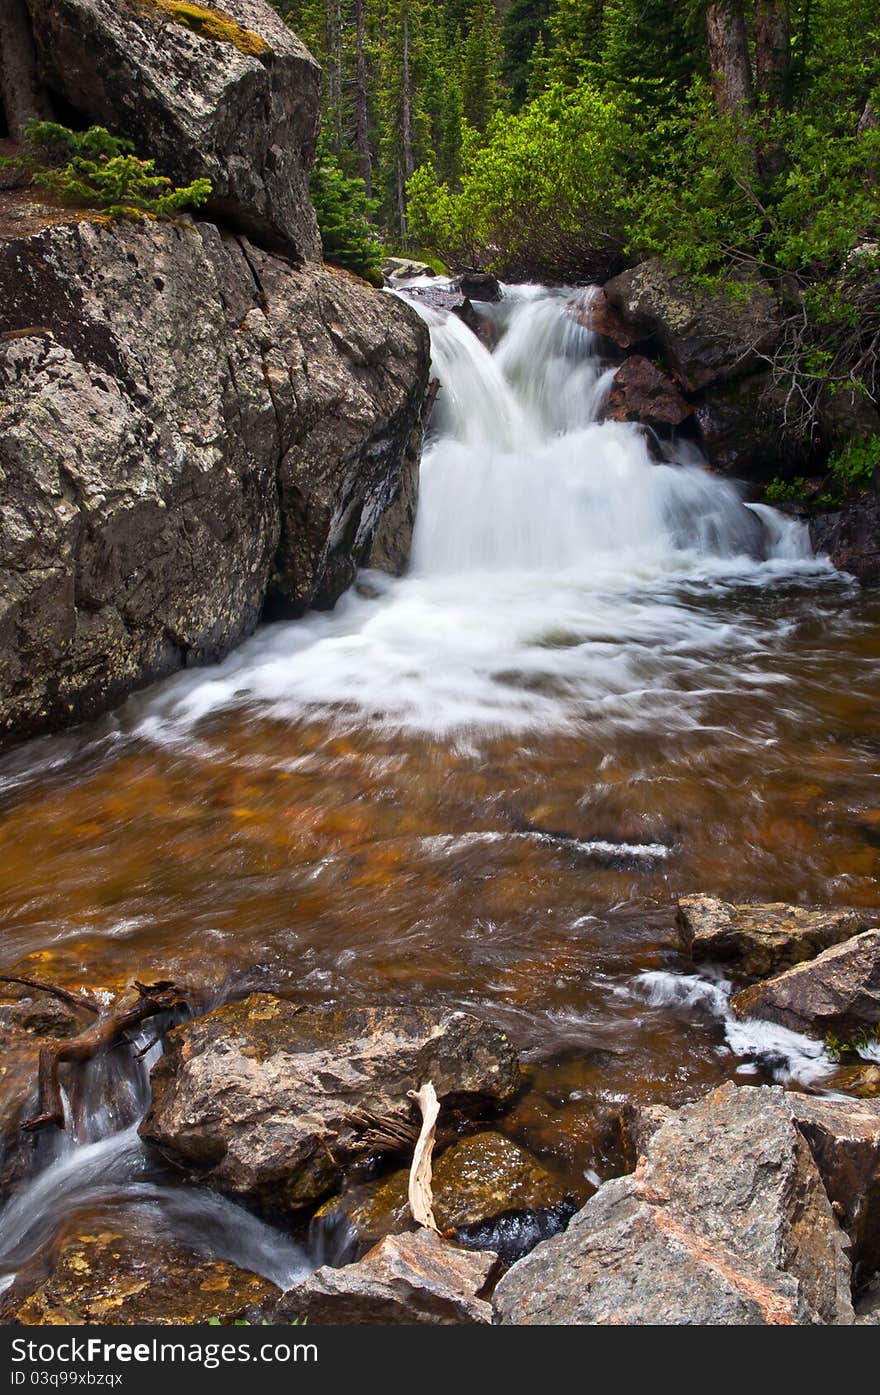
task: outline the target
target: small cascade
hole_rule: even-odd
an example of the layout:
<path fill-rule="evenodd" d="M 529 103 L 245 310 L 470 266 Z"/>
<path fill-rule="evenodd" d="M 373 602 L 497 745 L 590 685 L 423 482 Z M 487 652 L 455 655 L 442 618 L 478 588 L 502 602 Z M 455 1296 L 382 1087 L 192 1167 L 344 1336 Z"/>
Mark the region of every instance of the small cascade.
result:
<path fill-rule="evenodd" d="M 774 649 L 772 627 L 757 637 L 752 623 L 718 624 L 716 606 L 696 607 L 693 593 L 718 598 L 740 586 L 831 575 L 828 566 L 812 557 L 806 527 L 764 505 L 746 505 L 740 485 L 709 472 L 693 442 L 663 442 L 663 461 L 654 459 L 646 431 L 634 424 L 598 420 L 613 375 L 599 355 L 600 342 L 578 319 L 583 296 L 529 286 L 506 288 L 501 303 L 480 308 L 497 344 L 492 352 L 454 315 L 413 300 L 432 332 L 432 373 L 440 382 L 423 459 L 410 573 L 400 581 L 377 575 L 341 599 L 334 612 L 264 629 L 215 671 L 178 676 L 140 709 L 139 734 L 164 742 L 191 741 L 194 725 L 216 710 L 255 703 L 280 719 L 314 718 L 430 733 L 571 730 L 586 722 L 688 725 L 698 721 L 697 696 L 680 701 L 682 684 L 692 693 L 694 656 L 724 654 L 723 667 L 707 676 L 706 689 L 735 688 L 742 680 L 737 654 Z"/>
<path fill-rule="evenodd" d="M 108 1208 L 128 1225 L 142 1223 L 147 1234 L 163 1237 L 197 1253 L 229 1261 L 263 1275 L 285 1289 L 316 1267 L 304 1249 L 290 1238 L 222 1196 L 181 1183 L 141 1141 L 137 1129 L 150 1100 L 149 1072 L 161 1054 L 161 1046 L 144 1035 L 126 1046 L 102 1053 L 72 1077 L 65 1099 L 65 1130 L 49 1129 L 41 1137 L 33 1175 L 0 1210 L 0 1294 L 11 1285 L 19 1268 L 41 1252 L 60 1228 L 77 1216 Z"/>

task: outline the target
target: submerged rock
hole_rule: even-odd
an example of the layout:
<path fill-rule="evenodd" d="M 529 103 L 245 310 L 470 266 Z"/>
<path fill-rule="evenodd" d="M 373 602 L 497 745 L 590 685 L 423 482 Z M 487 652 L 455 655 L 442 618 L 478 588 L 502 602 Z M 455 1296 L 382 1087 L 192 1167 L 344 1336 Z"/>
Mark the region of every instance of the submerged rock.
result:
<path fill-rule="evenodd" d="M 476 1110 L 507 1101 L 519 1086 L 519 1067 L 514 1050 L 503 1032 L 466 1013 L 409 1008 L 306 1009 L 270 994 L 258 994 L 219 1009 L 169 1033 L 166 1053 L 152 1072 L 153 1099 L 140 1133 L 177 1164 L 192 1169 L 223 1191 L 295 1213 L 337 1186 L 351 1162 L 398 1150 L 418 1133 L 417 1113 L 406 1092 L 432 1079 L 440 1100 Z"/>
<path fill-rule="evenodd" d="M 676 921 L 683 950 L 697 961 L 709 960 L 734 965 L 746 975 L 764 977 L 813 958 L 823 950 L 855 936 L 870 923 L 871 913 L 851 910 L 808 909 L 783 903 L 758 903 L 732 904 L 703 894 L 679 898 Z"/>
<path fill-rule="evenodd" d="M 742 990 L 732 1001 L 733 1010 L 739 1018 L 764 1018 L 795 1031 L 820 1035 L 830 1034 L 845 1041 L 876 1029 L 880 1023 L 880 929 L 871 929 L 828 949 L 811 962 L 799 965 L 775 977 Z"/>
<path fill-rule="evenodd" d="M 673 1114 L 647 1141 L 645 1158 L 633 1175 L 606 1182 L 571 1222 L 566 1232 L 538 1246 L 503 1277 L 494 1295 L 495 1321 L 504 1324 L 672 1324 L 693 1325 L 851 1323 L 850 1274 L 844 1239 L 809 1148 L 779 1087 L 738 1087 L 728 1084 Z"/>
<path fill-rule="evenodd" d="M 47 1276 L 45 1259 L 39 1259 L 19 1272 L 13 1287 L 0 1302 L 5 1320 L 24 1325 L 72 1325 L 191 1324 L 242 1319 L 280 1292 L 270 1281 L 226 1261 L 208 1259 L 176 1246 L 168 1237 L 145 1235 L 142 1230 L 124 1231 L 108 1216 L 97 1216 L 69 1231 L 54 1245 Z"/>
<path fill-rule="evenodd" d="M 0 242 L 0 745 L 99 714 L 133 690 L 184 666 L 220 659 L 258 624 L 269 588 L 275 608 L 298 614 L 309 605 L 332 605 L 364 563 L 400 571 L 408 554 L 414 511 L 423 399 L 429 358 L 427 329 L 408 307 L 341 272 L 293 266 L 209 225 L 82 221 Z"/>
<path fill-rule="evenodd" d="M 510 1217 L 531 1218 L 539 1232 L 542 1221 L 560 1227 L 570 1199 L 570 1189 L 529 1153 L 496 1131 L 467 1137 L 451 1145 L 433 1160 L 433 1213 L 442 1233 L 455 1232 L 460 1241 L 467 1243 L 471 1230 L 489 1234 L 495 1229 L 502 1238 L 510 1228 L 504 1224 Z M 413 1224 L 408 1202 L 408 1169 L 401 1169 L 382 1179 L 358 1185 L 323 1205 L 315 1219 L 334 1225 L 347 1220 L 359 1245 L 373 1245 L 386 1235 L 406 1231 Z"/>
<path fill-rule="evenodd" d="M 422 1228 L 411 1234 L 388 1236 L 357 1263 L 338 1268 L 323 1267 L 291 1289 L 269 1311 L 270 1320 L 278 1324 L 300 1318 L 311 1325 L 414 1324 L 448 1325 L 491 1322 L 491 1305 L 480 1296 L 497 1265 L 496 1254 L 465 1250 Z"/>
<path fill-rule="evenodd" d="M 139 0 L 121 5 L 115 0 L 27 0 L 33 21 L 41 78 L 88 123 L 98 123 L 133 140 L 138 154 L 155 158 L 159 169 L 180 184 L 207 177 L 213 186 L 210 212 L 259 241 L 299 260 L 321 261 L 321 241 L 307 188 L 318 124 L 320 67 L 265 0 L 200 0 L 197 5 L 174 0 Z"/>

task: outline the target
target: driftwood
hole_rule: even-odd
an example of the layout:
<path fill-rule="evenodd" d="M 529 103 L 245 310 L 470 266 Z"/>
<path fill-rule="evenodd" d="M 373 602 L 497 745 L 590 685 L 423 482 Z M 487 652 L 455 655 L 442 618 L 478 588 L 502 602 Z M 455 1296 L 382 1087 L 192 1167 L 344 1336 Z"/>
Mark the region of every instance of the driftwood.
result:
<path fill-rule="evenodd" d="M 409 1091 L 407 1096 L 417 1102 L 422 1115 L 423 1123 L 415 1148 L 409 1176 L 408 1195 L 410 1209 L 417 1224 L 439 1233 L 433 1211 L 432 1170 L 432 1156 L 435 1140 L 436 1125 L 439 1112 L 439 1103 L 433 1082 L 429 1081 L 417 1091 Z"/>
<path fill-rule="evenodd" d="M 172 981 L 163 981 L 149 986 L 135 981 L 139 999 L 130 1007 L 100 1017 L 101 1010 L 97 1005 L 49 985 L 22 980 L 7 979 L 40 989 L 76 1006 L 87 1008 L 98 1015 L 98 1019 L 90 1029 L 75 1038 L 43 1046 L 40 1051 L 38 1069 L 38 1113 L 23 1122 L 22 1129 L 34 1131 L 54 1124 L 63 1129 L 65 1125 L 63 1101 L 59 1078 L 59 1067 L 66 1062 L 86 1062 L 121 1039 L 124 1032 L 149 1018 L 187 1005 L 187 998 Z"/>
<path fill-rule="evenodd" d="M 100 1004 L 82 995 L 78 995 L 57 986 L 42 983 L 28 978 L 5 975 L 0 975 L 0 983 L 7 983 L 21 985 L 47 994 L 56 998 L 72 1007 L 98 1015 L 102 1010 Z"/>

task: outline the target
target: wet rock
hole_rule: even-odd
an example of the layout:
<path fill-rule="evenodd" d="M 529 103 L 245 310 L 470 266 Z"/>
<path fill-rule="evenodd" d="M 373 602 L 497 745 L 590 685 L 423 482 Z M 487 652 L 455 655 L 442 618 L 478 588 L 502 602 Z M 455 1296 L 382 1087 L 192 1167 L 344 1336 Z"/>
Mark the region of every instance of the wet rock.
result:
<path fill-rule="evenodd" d="M 694 405 L 694 417 L 699 442 L 710 465 L 721 473 L 767 482 L 781 473 L 798 471 L 802 474 L 818 463 L 815 449 L 810 440 L 785 427 L 784 403 L 768 371 L 714 383 L 701 394 Z"/>
<path fill-rule="evenodd" d="M 845 1093 L 859 1099 L 870 1099 L 880 1096 L 880 1065 L 860 1060 L 858 1063 L 849 1063 L 840 1065 L 834 1075 L 833 1085 Z"/>
<path fill-rule="evenodd" d="M 640 331 L 629 326 L 620 311 L 612 305 L 603 288 L 596 291 L 592 290 L 570 302 L 570 308 L 578 322 L 593 333 L 606 339 L 619 349 L 628 349 L 639 343 L 643 336 Z"/>
<path fill-rule="evenodd" d="M 122 6 L 114 0 L 29 0 L 42 79 L 86 120 L 132 139 L 140 155 L 155 158 L 159 169 L 180 184 L 207 177 L 214 187 L 210 210 L 257 241 L 301 260 L 321 261 L 320 237 L 308 193 L 308 175 L 314 153 L 319 107 L 319 67 L 308 51 L 264 0 L 200 0 L 198 6 L 174 0 L 143 0 Z"/>
<path fill-rule="evenodd" d="M 283 1324 L 299 1317 L 311 1325 L 418 1324 L 445 1325 L 491 1322 L 491 1305 L 480 1296 L 498 1262 L 493 1253 L 465 1250 L 422 1228 L 414 1233 L 387 1237 L 358 1262 L 338 1269 L 323 1267 L 289 1291 L 271 1310 L 271 1321 Z"/>
<path fill-rule="evenodd" d="M 815 959 L 768 980 L 748 987 L 734 997 L 732 1007 L 739 1018 L 766 1018 L 793 1030 L 819 1036 L 830 1034 L 847 1042 L 865 1032 L 873 1032 L 880 1023 L 880 929 L 872 929 L 826 950 Z"/>
<path fill-rule="evenodd" d="M 455 1232 L 460 1240 L 468 1240 L 468 1233 L 477 1227 L 484 1232 L 507 1217 L 530 1216 L 542 1219 L 555 1212 L 560 1218 L 569 1201 L 570 1189 L 524 1149 L 496 1131 L 467 1137 L 449 1146 L 434 1159 L 433 1174 L 434 1216 L 442 1233 Z M 378 1181 L 361 1184 L 322 1206 L 315 1219 L 335 1224 L 345 1218 L 351 1226 L 360 1245 L 373 1245 L 386 1235 L 409 1229 L 412 1223 L 407 1194 L 409 1169 L 402 1169 Z"/>
<path fill-rule="evenodd" d="M 503 298 L 501 286 L 497 278 L 490 273 L 482 272 L 468 272 L 457 277 L 454 283 L 464 297 L 473 301 L 495 303 L 499 302 Z"/>
<path fill-rule="evenodd" d="M 856 1282 L 880 1269 L 880 1103 L 818 1098 L 791 1092 L 789 1102 L 794 1117 L 810 1148 L 827 1192 L 851 1243 L 851 1257 Z"/>
<path fill-rule="evenodd" d="M 382 266 L 382 272 L 384 277 L 390 280 L 405 280 L 420 277 L 433 278 L 436 274 L 432 267 L 423 262 L 402 258 L 387 258 Z"/>
<path fill-rule="evenodd" d="M 864 497 L 838 509 L 813 516 L 810 521 L 810 539 L 815 552 L 829 557 L 836 568 L 853 576 L 862 584 L 871 585 L 880 583 L 880 501 L 875 497 Z"/>
<path fill-rule="evenodd" d="M 642 340 L 649 338 L 655 340 L 674 376 L 686 391 L 693 392 L 719 380 L 742 376 L 760 364 L 759 355 L 768 352 L 776 343 L 780 334 L 778 313 L 772 292 L 761 279 L 743 274 L 737 278 L 736 295 L 709 294 L 699 289 L 687 276 L 677 273 L 658 260 L 650 260 L 613 278 L 603 289 L 607 300 L 622 316 L 628 328 Z"/>
<path fill-rule="evenodd" d="M 808 909 L 783 903 L 759 903 L 733 904 L 703 894 L 679 898 L 676 921 L 682 948 L 696 960 L 733 964 L 744 973 L 756 977 L 765 977 L 813 958 L 826 948 L 854 937 L 870 923 L 870 913 L 851 910 Z"/>
<path fill-rule="evenodd" d="M 604 412 L 605 417 L 618 421 L 633 421 L 657 428 L 677 427 L 693 413 L 693 407 L 685 399 L 670 377 L 641 355 L 631 355 L 616 372 Z"/>
<path fill-rule="evenodd" d="M 37 1135 L 23 1131 L 21 1125 L 28 1116 L 36 1094 L 40 1048 L 77 1035 L 93 1018 L 47 994 L 23 985 L 0 983 L 0 1200 L 4 1199 L 31 1171 L 41 1141 Z"/>
<path fill-rule="evenodd" d="M 408 307 L 345 274 L 293 266 L 205 223 L 100 224 L 83 219 L 0 241 L 0 745 L 97 715 L 133 690 L 180 668 L 221 658 L 257 625 L 269 590 L 274 604 L 290 613 L 333 603 L 365 563 L 399 572 L 406 560 L 414 515 L 421 412 L 429 357 L 427 330 Z"/>
<path fill-rule="evenodd" d="M 406 1092 L 432 1079 L 441 1101 L 476 1109 L 505 1102 L 517 1090 L 520 1069 L 511 1044 L 501 1031 L 462 1011 L 436 1014 L 418 1008 L 305 1009 L 269 994 L 257 994 L 176 1029 L 167 1038 L 167 1051 L 152 1072 L 153 1100 L 140 1133 L 179 1165 L 192 1169 L 221 1190 L 293 1212 L 319 1199 L 340 1182 L 347 1166 L 356 1160 L 398 1150 L 381 1135 L 390 1128 L 417 1135 L 416 1111 Z M 353 1116 L 366 1111 L 374 1122 L 372 1130 Z"/>
<path fill-rule="evenodd" d="M 633 1175 L 606 1182 L 560 1235 L 540 1245 L 502 1277 L 494 1296 L 495 1321 L 504 1324 L 770 1324 L 851 1323 L 850 1276 L 844 1241 L 809 1148 L 794 1121 L 783 1091 L 777 1087 L 739 1088 L 729 1084 L 677 1112 L 648 1140 L 646 1157 Z"/>
<path fill-rule="evenodd" d="M 170 1239 L 122 1230 L 110 1217 L 97 1217 L 67 1233 L 53 1251 L 50 1273 L 45 1277 L 45 1260 L 37 1261 L 20 1272 L 11 1291 L 4 1296 L 3 1318 L 22 1325 L 202 1324 L 217 1318 L 230 1321 L 243 1318 L 281 1292 L 270 1282 L 227 1261 L 210 1260 L 178 1247 Z"/>

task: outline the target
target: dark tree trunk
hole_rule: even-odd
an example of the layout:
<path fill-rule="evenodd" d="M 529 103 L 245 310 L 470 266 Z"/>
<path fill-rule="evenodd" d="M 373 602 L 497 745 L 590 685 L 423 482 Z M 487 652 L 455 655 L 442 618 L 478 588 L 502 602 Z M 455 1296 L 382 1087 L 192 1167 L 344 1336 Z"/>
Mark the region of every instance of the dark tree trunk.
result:
<path fill-rule="evenodd" d="M 30 19 L 24 0 L 0 0 L 0 95 L 9 135 L 14 139 L 20 139 L 27 122 L 37 119 L 49 119 L 52 114 L 48 97 L 37 78 L 36 57 Z"/>
<path fill-rule="evenodd" d="M 369 140 L 368 99 L 368 80 L 366 54 L 364 0 L 356 0 L 356 68 L 354 125 L 355 148 L 358 154 L 360 175 L 364 182 L 368 199 L 372 197 L 372 155 Z"/>
<path fill-rule="evenodd" d="M 415 166 L 412 123 L 412 99 L 409 36 L 409 14 L 404 10 L 403 21 L 402 85 L 402 134 L 404 175 L 407 181 L 414 171 Z"/>
<path fill-rule="evenodd" d="M 791 26 L 788 0 L 755 0 L 755 48 L 757 85 L 770 112 L 786 108 L 789 101 L 791 66 Z"/>
<path fill-rule="evenodd" d="M 706 16 L 709 57 L 716 103 L 721 115 L 730 116 L 752 112 L 753 88 L 747 33 L 742 0 L 714 0 L 707 5 Z"/>

